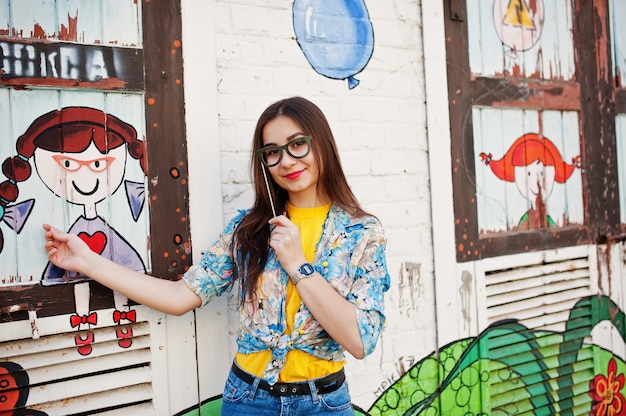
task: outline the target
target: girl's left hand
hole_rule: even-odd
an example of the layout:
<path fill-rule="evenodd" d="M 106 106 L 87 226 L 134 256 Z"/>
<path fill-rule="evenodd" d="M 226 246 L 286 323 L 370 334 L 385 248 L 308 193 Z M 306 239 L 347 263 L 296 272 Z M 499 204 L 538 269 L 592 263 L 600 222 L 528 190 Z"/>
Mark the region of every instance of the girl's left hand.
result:
<path fill-rule="evenodd" d="M 269 224 L 273 225 L 276 227 L 272 230 L 269 243 L 271 248 L 276 252 L 277 258 L 281 265 L 291 277 L 300 265 L 306 262 L 302 247 L 300 232 L 296 225 L 292 222 L 284 215 L 280 215 L 269 220 Z"/>

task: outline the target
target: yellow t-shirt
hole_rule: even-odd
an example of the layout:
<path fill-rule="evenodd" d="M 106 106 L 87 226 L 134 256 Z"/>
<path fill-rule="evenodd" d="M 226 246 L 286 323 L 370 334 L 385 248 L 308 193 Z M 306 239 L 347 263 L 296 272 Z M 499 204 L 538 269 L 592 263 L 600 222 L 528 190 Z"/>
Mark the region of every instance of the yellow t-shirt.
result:
<path fill-rule="evenodd" d="M 345 361 L 339 362 L 334 362 L 318 358 L 300 350 L 294 349 L 287 353 L 286 363 L 279 376 L 279 382 L 294 382 L 317 378 L 337 372 L 345 365 Z M 287 204 L 287 211 L 290 219 L 300 230 L 304 255 L 308 262 L 312 262 L 315 254 L 315 247 L 321 236 L 324 222 L 330 209 L 330 204 L 324 206 L 311 208 L 298 208 Z M 271 359 L 271 350 L 248 354 L 237 353 L 236 360 L 239 366 L 246 371 L 261 377 L 267 365 Z M 302 300 L 293 283 L 289 280 L 286 297 L 286 334 L 293 331 L 294 318 L 301 305 Z"/>

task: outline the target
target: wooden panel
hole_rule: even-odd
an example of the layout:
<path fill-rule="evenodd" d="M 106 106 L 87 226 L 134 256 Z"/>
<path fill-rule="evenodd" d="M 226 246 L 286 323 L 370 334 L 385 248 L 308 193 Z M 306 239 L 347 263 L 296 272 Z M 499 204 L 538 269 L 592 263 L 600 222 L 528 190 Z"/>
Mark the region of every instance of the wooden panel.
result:
<path fill-rule="evenodd" d="M 56 0 L 43 0 L 37 2 L 37 7 L 33 7 L 33 3 L 26 1 L 19 1 L 3 0 L 9 4 L 10 22 L 11 24 L 8 30 L 8 35 L 14 37 L 45 40 L 48 34 L 57 33 L 58 25 L 56 10 Z"/>
<path fill-rule="evenodd" d="M 624 30 L 623 16 L 626 16 L 626 3 L 622 0 L 609 0 L 611 49 L 612 55 L 612 62 L 614 62 L 615 74 L 613 74 L 615 82 L 615 86 L 619 88 L 626 88 L 626 30 Z"/>
<path fill-rule="evenodd" d="M 609 11 L 605 0 L 574 0 L 574 11 L 576 18 L 574 28 L 574 37 L 576 48 L 582 51 L 591 51 L 595 53 L 584 53 L 576 54 L 576 62 L 578 70 L 582 101 L 581 134 L 583 141 L 583 163 L 587 182 L 586 209 L 587 220 L 594 239 L 599 242 L 605 242 L 609 236 L 620 233 L 618 182 L 613 179 L 618 175 L 615 138 L 615 99 L 610 44 L 606 38 L 609 25 Z"/>
<path fill-rule="evenodd" d="M 34 42 L 0 38 L 2 73 L 0 85 L 22 88 L 43 86 L 48 87 L 108 90 L 122 90 L 141 91 L 143 87 L 143 55 L 136 49 L 95 46 L 89 46 L 57 42 L 53 43 Z"/>
<path fill-rule="evenodd" d="M 0 35 L 4 35 L 17 38 L 51 41 L 65 41 L 93 45 L 104 45 L 130 47 L 142 47 L 141 24 L 141 13 L 140 2 L 129 0 L 43 0 L 35 2 L 29 1 L 1 0 L 0 5 L 2 20 L 7 22 L 6 29 L 3 25 Z"/>
<path fill-rule="evenodd" d="M 189 210 L 188 201 L 188 178 L 185 118 L 184 106 L 180 3 L 167 1 L 144 2 L 143 17 L 146 68 L 145 69 L 147 142 L 155 144 L 154 151 L 150 153 L 149 164 L 150 179 L 149 188 L 152 217 L 151 226 L 151 247 L 153 254 L 153 271 L 157 276 L 168 277 L 174 279 L 180 278 L 191 263 L 192 259 L 188 219 Z"/>
<path fill-rule="evenodd" d="M 23 395 L 16 407 L 20 414 L 38 410 L 51 414 L 151 415 L 172 413 L 169 407 L 164 317 L 138 305 L 95 282 L 40 286 L 47 260 L 42 249 L 42 221 L 67 229 L 82 215 L 95 213 L 124 238 L 137 253 L 148 271 L 152 270 L 150 255 L 158 250 L 161 276 L 176 279 L 182 272 L 189 252 L 187 214 L 186 161 L 183 107 L 180 2 L 161 2 L 149 17 L 150 29 L 144 34 L 142 8 L 145 3 L 132 0 L 66 0 L 32 1 L 0 0 L 0 42 L 3 73 L 0 82 L 0 161 L 16 157 L 32 167 L 31 176 L 15 181 L 20 193 L 0 201 L 4 209 L 31 198 L 37 201 L 19 233 L 6 224 L 12 219 L 5 215 L 0 226 L 6 245 L 0 253 L 0 362 L 21 384 Z M 100 156 L 121 150 L 108 171 L 123 167 L 122 181 L 107 174 L 98 184 L 106 184 L 108 196 L 99 201 L 69 201 L 79 193 L 65 193 L 65 188 L 49 192 L 58 180 L 68 179 L 74 170 L 58 175 L 44 175 L 38 162 L 46 158 L 15 146 L 18 140 L 40 116 L 54 110 L 63 110 L 61 119 L 67 121 L 65 108 L 88 108 L 108 114 L 105 118 L 123 130 L 122 137 L 137 135 L 138 141 L 118 148 L 107 145 L 107 152 L 99 152 L 93 157 L 57 163 L 63 170 L 77 163 L 87 174 L 74 177 L 78 182 L 100 169 Z M 148 184 L 147 159 L 139 160 L 144 149 L 156 158 L 149 163 L 153 205 L 144 200 Z M 176 225 L 150 228 L 150 206 L 157 206 L 158 220 Z M 149 69 L 144 66 L 144 35 L 152 53 Z M 150 99 L 145 94 L 144 71 L 154 92 Z M 63 131 L 60 140 L 66 146 L 73 140 Z M 73 157 L 74 151 L 53 152 L 56 156 Z M 5 186 L 9 182 L 4 174 L 0 180 Z M 146 112 L 152 116 L 146 129 Z M 89 71 L 98 66 L 101 73 Z M 171 209 L 164 214 L 163 205 Z"/>
<path fill-rule="evenodd" d="M 544 0 L 513 2 L 509 0 L 496 0 L 490 3 L 478 0 L 467 0 L 467 15 L 470 58 L 470 68 L 473 75 L 496 77 L 512 77 L 561 80 L 573 80 L 575 73 L 572 33 L 571 2 L 567 0 Z"/>
<path fill-rule="evenodd" d="M 480 106 L 509 107 L 531 109 L 580 110 L 580 92 L 578 84 L 573 82 L 550 82 L 527 79 L 475 77 L 472 82 L 472 104 Z"/>
<path fill-rule="evenodd" d="M 99 178 L 99 173 L 86 168 L 73 172 L 52 166 L 53 171 L 48 175 L 44 157 L 55 152 L 46 151 L 41 154 L 16 148 L 16 139 L 12 139 L 0 151 L 1 161 L 9 160 L 19 154 L 25 157 L 32 170 L 31 177 L 16 183 L 19 194 L 17 199 L 5 205 L 7 217 L 15 218 L 18 208 L 31 201 L 33 205 L 28 213 L 20 218 L 20 232 L 4 226 L 1 231 L 6 240 L 6 248 L 0 245 L 0 281 L 4 281 L 3 286 L 27 283 L 37 283 L 41 280 L 48 261 L 41 247 L 41 224 L 47 222 L 68 231 L 82 216 L 101 218 L 136 250 L 145 265 L 149 263 L 147 234 L 149 219 L 148 204 L 133 206 L 130 201 L 143 203 L 139 193 L 130 196 L 126 189 L 136 190 L 145 188 L 146 178 L 139 161 L 132 157 L 124 143 L 114 152 L 118 160 L 111 161 L 111 167 L 102 173 L 108 176 Z M 25 134 L 34 125 L 41 122 L 52 111 L 62 109 L 64 115 L 68 115 L 70 110 L 88 107 L 92 109 L 84 117 L 90 117 L 92 113 L 106 114 L 117 117 L 122 126 L 131 126 L 139 138 L 144 136 L 143 98 L 138 94 L 114 94 L 110 95 L 93 92 L 21 91 L 4 90 L 5 105 L 11 108 L 2 114 L 10 131 L 7 137 L 12 138 L 22 137 L 27 140 L 19 143 L 30 143 Z M 56 180 L 70 182 L 70 174 L 72 183 L 81 180 L 90 191 L 95 186 L 86 182 L 98 183 L 98 188 L 108 185 L 108 189 L 90 199 L 73 191 L 62 197 L 55 196 L 49 189 L 55 189 L 56 195 L 62 195 L 66 191 L 50 184 Z M 68 149 L 63 153 L 64 157 L 78 157 L 76 152 Z M 77 137 L 65 141 L 67 146 L 78 141 Z M 71 112 L 82 121 L 81 110 Z M 100 152 L 94 150 L 92 159 L 101 157 Z M 119 181 L 112 182 L 114 170 Z M 10 300 L 3 298 L 1 307 Z M 12 111 L 18 107 L 22 111 Z M 114 155 L 112 148 L 109 157 Z"/>
<path fill-rule="evenodd" d="M 474 154 L 472 135 L 473 127 L 471 113 L 471 80 L 469 76 L 469 59 L 467 25 L 466 20 L 450 20 L 445 24 L 447 56 L 449 64 L 447 68 L 448 90 L 450 113 L 450 125 L 452 165 L 452 178 L 454 193 L 455 234 L 457 239 L 457 261 L 467 261 L 479 258 L 480 250 L 477 242 L 478 230 L 476 220 L 477 216 L 475 194 L 475 184 L 473 180 L 475 173 Z M 444 16 L 451 16 L 450 2 L 444 1 Z"/>
<path fill-rule="evenodd" d="M 620 89 L 622 90 L 617 90 L 615 94 L 615 105 L 616 113 L 622 114 L 626 114 L 626 89 Z"/>
<path fill-rule="evenodd" d="M 138 1 L 118 0 L 100 0 L 102 5 L 102 15 L 103 29 L 102 42 L 109 45 L 138 47 L 143 46 L 143 39 L 141 29 L 141 8 Z M 92 0 L 83 0 L 84 4 Z"/>
<path fill-rule="evenodd" d="M 626 228 L 620 224 L 619 191 L 615 178 L 618 174 L 615 141 L 614 114 L 626 112 L 626 90 L 614 88 L 622 78 L 613 76 L 612 53 L 616 47 L 610 45 L 608 32 L 610 4 L 603 0 L 592 2 L 560 0 L 556 2 L 520 2 L 496 1 L 492 10 L 476 0 L 467 0 L 467 19 L 454 17 L 450 2 L 444 2 L 449 20 L 446 25 L 450 113 L 451 120 L 453 186 L 455 191 L 455 218 L 458 261 L 465 261 L 497 255 L 606 240 Z M 580 147 L 580 164 L 584 173 L 574 190 L 573 199 L 567 195 L 565 204 L 574 227 L 513 233 L 478 239 L 478 235 L 486 230 L 474 222 L 478 215 L 485 218 L 476 205 L 484 189 L 477 189 L 482 180 L 476 177 L 478 166 L 476 132 L 481 128 L 472 126 L 479 121 L 472 119 L 472 106 L 514 108 L 540 111 L 553 110 L 564 114 L 540 125 L 544 130 L 562 118 L 562 125 L 579 125 Z M 494 37 L 494 12 L 500 5 L 521 7 L 519 15 L 511 17 L 522 23 L 524 13 L 531 15 L 543 7 L 545 20 L 540 38 L 531 48 L 515 50 L 515 56 L 507 56 L 502 35 Z M 506 212 L 511 200 L 505 200 L 499 211 Z M 503 215 L 499 223 L 511 224 L 513 220 Z M 576 122 L 567 112 L 579 112 Z M 567 182 L 563 188 L 568 195 L 571 189 Z M 454 1 L 454 7 L 459 8 L 459 1 Z M 511 60 L 522 60 L 511 65 Z"/>
<path fill-rule="evenodd" d="M 476 172 L 476 201 L 478 209 L 478 226 L 481 237 L 492 236 L 496 233 L 537 228 L 556 228 L 583 224 L 584 219 L 578 124 L 577 112 L 538 111 L 473 107 Z"/>
<path fill-rule="evenodd" d="M 620 221 L 622 224 L 626 224 L 626 114 L 618 114 L 615 121 L 616 129 L 616 146 L 618 165 L 618 178 L 620 202 Z"/>
<path fill-rule="evenodd" d="M 165 2 L 150 8 L 147 33 L 143 33 L 142 3 L 131 0 L 97 1 L 74 0 L 41 2 L 41 22 L 45 23 L 35 37 L 23 30 L 40 15 L 25 7 L 26 2 L 0 1 L 1 21 L 6 21 L 7 30 L 0 32 L 4 73 L 0 83 L 12 88 L 2 88 L 2 127 L 7 133 L 1 137 L 9 144 L 0 148 L 0 158 L 18 157 L 15 142 L 36 118 L 51 110 L 72 106 L 87 106 L 103 110 L 133 126 L 153 158 L 149 158 L 151 204 L 137 202 L 146 194 L 147 178 L 135 159 L 126 156 L 125 180 L 138 185 L 128 189 L 125 182 L 110 196 L 97 204 L 97 212 L 137 249 L 147 270 L 153 270 L 150 254 L 158 257 L 156 275 L 177 279 L 191 262 L 188 226 L 186 151 L 182 73 L 180 3 Z M 19 198 L 1 201 L 3 207 L 32 199 L 37 201 L 19 236 L 3 221 L 0 228 L 6 243 L 0 265 L 0 309 L 19 304 L 31 305 L 42 317 L 76 311 L 77 305 L 74 287 L 42 287 L 32 284 L 40 282 L 47 259 L 41 249 L 41 222 L 50 222 L 67 229 L 83 212 L 83 205 L 70 204 L 52 194 L 34 174 L 27 180 L 18 182 Z M 88 80 L 83 58 L 93 51 L 105 53 L 108 68 L 113 68 L 115 73 L 96 81 Z M 91 284 L 89 305 L 92 311 L 113 306 L 111 291 L 97 284 Z M 143 46 L 143 36 L 152 54 L 149 68 L 144 68 L 143 50 L 126 46 Z M 151 230 L 149 207 L 154 207 L 159 226 Z M 151 83 L 151 97 L 144 96 L 144 70 Z M 1 321 L 27 319 L 26 313 L 17 313 L 9 317 L 2 316 Z M 55 62 L 51 57 L 64 57 L 63 53 L 81 58 L 77 62 L 65 58 Z M 43 72 L 40 62 L 22 58 L 29 56 L 43 58 Z M 31 157 L 26 155 L 33 172 L 37 172 Z M 93 42 L 93 45 L 55 41 Z M 131 202 L 127 189 L 136 192 Z M 83 24 L 89 26 L 89 30 L 81 30 Z M 102 46 L 103 42 L 115 46 Z"/>

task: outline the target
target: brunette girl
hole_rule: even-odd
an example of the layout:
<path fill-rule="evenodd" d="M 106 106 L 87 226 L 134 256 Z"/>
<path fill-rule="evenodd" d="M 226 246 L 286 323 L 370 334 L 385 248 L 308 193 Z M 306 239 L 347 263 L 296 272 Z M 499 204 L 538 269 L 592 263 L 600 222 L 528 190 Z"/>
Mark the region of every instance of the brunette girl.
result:
<path fill-rule="evenodd" d="M 167 313 L 181 314 L 205 304 L 235 284 L 241 293 L 240 319 L 236 355 L 224 389 L 222 415 L 352 415 L 353 411 L 344 372 L 345 350 L 357 358 L 363 358 L 374 350 L 385 319 L 383 312 L 384 292 L 390 287 L 386 262 L 384 229 L 378 219 L 363 210 L 351 190 L 344 175 L 333 136 L 325 116 L 317 106 L 304 98 L 294 97 L 271 104 L 260 117 L 254 133 L 252 167 L 256 197 L 251 209 L 240 212 L 227 226 L 216 243 L 206 251 L 198 264 L 191 267 L 179 281 L 157 279 L 126 269 L 95 254 L 77 237 L 45 224 L 46 248 L 50 261 L 63 268 L 87 275 L 143 304 Z"/>

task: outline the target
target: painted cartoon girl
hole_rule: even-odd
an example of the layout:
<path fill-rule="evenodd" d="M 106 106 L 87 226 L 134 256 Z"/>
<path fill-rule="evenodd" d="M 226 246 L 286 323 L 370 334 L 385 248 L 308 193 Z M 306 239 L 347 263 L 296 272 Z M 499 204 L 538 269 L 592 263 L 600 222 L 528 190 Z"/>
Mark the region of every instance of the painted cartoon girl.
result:
<path fill-rule="evenodd" d="M 30 379 L 28 374 L 21 365 L 10 361 L 0 362 L 0 415 L 7 416 L 47 416 L 47 413 L 41 411 L 30 409 L 26 407 L 30 391 L 29 389 Z"/>
<path fill-rule="evenodd" d="M 70 228 L 69 232 L 79 235 L 93 250 L 114 261 L 135 270 L 145 272 L 146 268 L 139 254 L 122 236 L 97 214 L 96 205 L 115 192 L 123 182 L 126 166 L 126 154 L 138 160 L 145 175 L 147 170 L 144 142 L 137 139 L 137 133 L 133 127 L 114 116 L 90 107 L 67 107 L 44 114 L 36 119 L 16 142 L 17 155 L 4 161 L 3 170 L 8 179 L 0 185 L 0 201 L 5 207 L 19 196 L 17 183 L 27 180 L 31 174 L 30 160 L 32 159 L 40 179 L 53 193 L 70 203 L 83 206 L 84 212 Z M 88 329 L 97 324 L 97 312 L 90 312 L 90 279 L 58 268 L 49 262 L 40 281 L 43 286 L 73 283 L 76 313 L 70 317 L 70 325 L 80 331 L 75 337 L 75 342 L 81 355 L 91 354 L 95 334 Z M 126 349 L 132 345 L 132 328 L 123 325 L 135 322 L 136 312 L 130 308 L 128 298 L 113 291 L 115 308 L 112 319 L 119 325 L 116 331 L 119 346 Z M 135 222 L 143 206 L 143 184 L 126 181 L 127 195 Z"/>
<path fill-rule="evenodd" d="M 517 139 L 502 158 L 498 160 L 494 160 L 491 153 L 480 153 L 481 160 L 488 166 L 499 179 L 510 182 L 515 182 L 519 191 L 530 203 L 530 208 L 520 219 L 517 226 L 522 229 L 557 227 L 555 221 L 547 214 L 546 201 L 552 192 L 555 182 L 564 183 L 568 180 L 576 168 L 581 168 L 581 159 L 579 155 L 572 159 L 572 165 L 564 162 L 559 151 L 551 141 L 534 133 L 527 133 Z"/>

